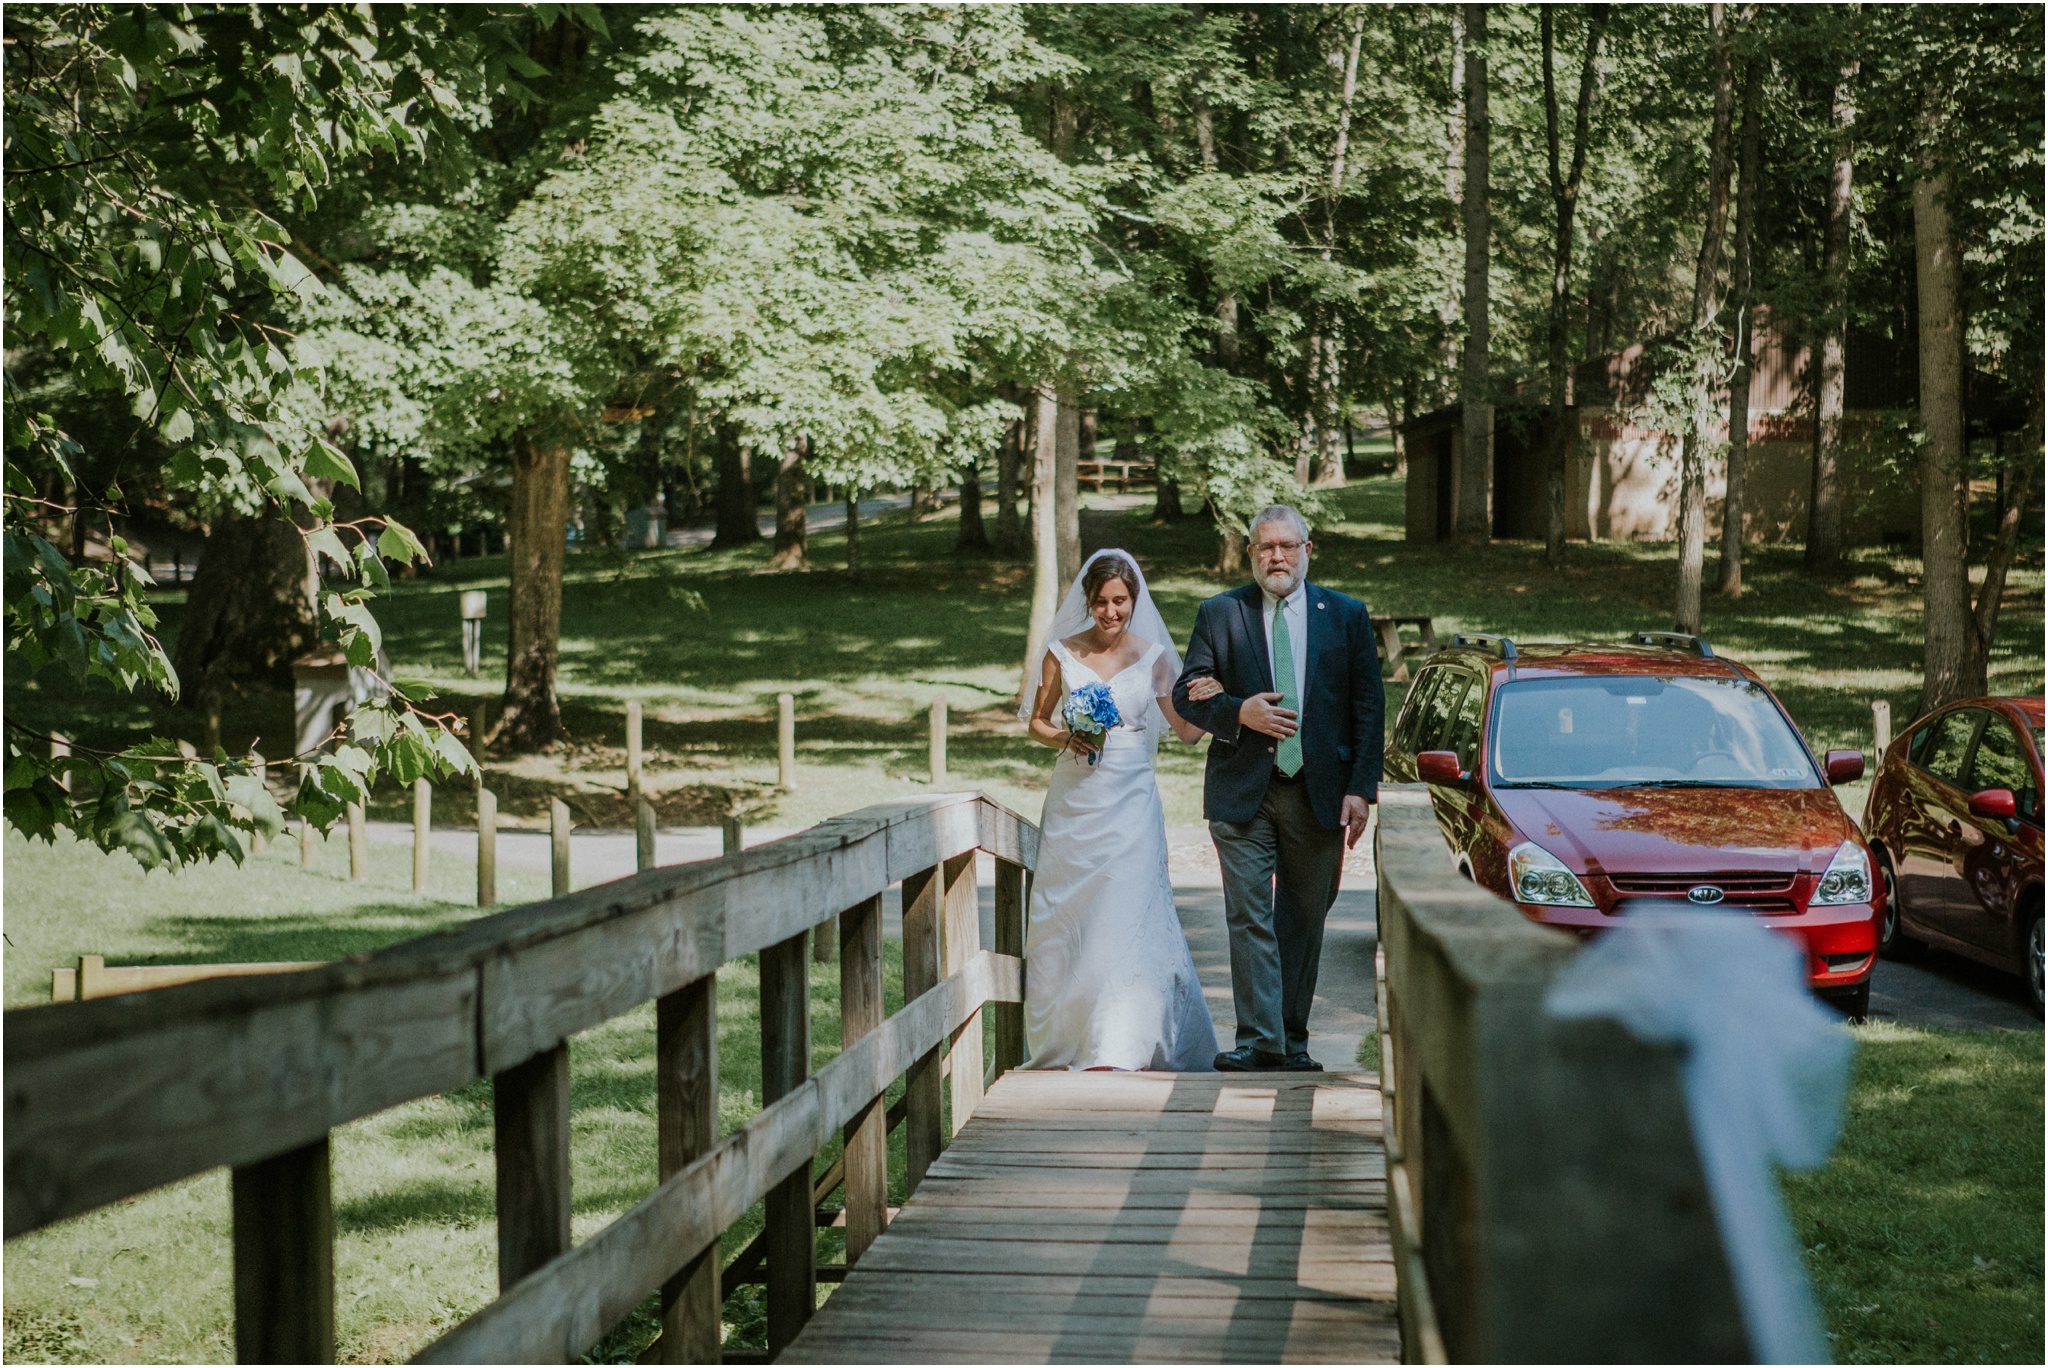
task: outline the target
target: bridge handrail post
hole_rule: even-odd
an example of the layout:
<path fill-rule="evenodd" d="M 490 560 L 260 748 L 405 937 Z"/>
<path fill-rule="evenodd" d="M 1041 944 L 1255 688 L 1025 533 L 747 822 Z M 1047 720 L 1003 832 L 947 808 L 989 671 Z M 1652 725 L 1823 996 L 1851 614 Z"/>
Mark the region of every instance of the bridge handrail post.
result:
<path fill-rule="evenodd" d="M 1020 959 L 1024 957 L 1025 926 L 1027 910 L 1026 871 L 1021 864 L 999 857 L 995 861 L 994 898 L 996 951 Z M 1026 1040 L 1022 1002 L 992 1004 L 996 1074 L 1023 1066 L 1026 1056 Z"/>
<path fill-rule="evenodd" d="M 501 1292 L 570 1248 L 571 1241 L 569 1051 L 565 1041 L 493 1075 L 494 1144 L 499 1285 Z"/>
<path fill-rule="evenodd" d="M 329 1138 L 325 1137 L 270 1158 L 233 1168 L 231 1184 L 236 1361 L 243 1363 L 334 1363 L 334 1314 L 333 1221 Z"/>
<path fill-rule="evenodd" d="M 970 849 L 943 862 L 944 896 L 941 978 L 959 973 L 981 949 L 976 850 Z M 985 1085 L 982 1018 L 979 1010 L 970 1015 L 948 1050 L 951 1113 L 949 1135 L 957 1135 L 978 1108 Z"/>
<path fill-rule="evenodd" d="M 1680 1046 L 1637 1038 L 1617 1019 L 1553 1019 L 1543 1007 L 1550 984 L 1578 947 L 1574 938 L 1530 922 L 1514 906 L 1462 878 L 1454 868 L 1421 785 L 1383 785 L 1376 856 L 1380 942 L 1385 957 L 1384 1050 L 1396 1084 L 1387 1121 L 1390 1202 L 1408 1358 L 1463 1362 L 1612 1361 L 1755 1362 L 1685 1105 Z M 1397 1254 L 1415 1241 L 1420 1243 L 1419 1279 Z M 1433 1319 L 1442 1337 L 1432 1353 L 1416 1333 Z"/>
<path fill-rule="evenodd" d="M 765 1215 L 767 1268 L 766 1309 L 768 1353 L 771 1361 L 794 1339 L 815 1309 L 816 1231 L 812 1193 L 812 1162 L 808 1158 L 767 1192 Z M 765 1105 L 773 1103 L 797 1090 L 810 1075 L 808 968 L 810 957 L 806 932 L 763 949 L 759 956 L 762 1097 Z"/>
<path fill-rule="evenodd" d="M 846 1263 L 853 1266 L 887 1226 L 887 1118 L 883 1097 L 877 1097 L 843 1128 L 845 1237 Z M 882 897 L 879 893 L 843 911 L 839 918 L 842 1051 L 881 1026 L 885 1018 Z M 816 934 L 829 934 L 824 926 Z"/>
<path fill-rule="evenodd" d="M 901 882 L 903 982 L 906 1001 L 913 1000 L 939 983 L 941 920 L 944 881 L 942 866 L 933 866 L 908 875 Z M 942 1149 L 941 1061 L 944 1050 L 943 1042 L 915 1062 L 907 1072 L 905 1098 L 906 1193 L 915 1191 Z"/>
<path fill-rule="evenodd" d="M 665 1182 L 707 1152 L 718 1142 L 718 1049 L 716 1025 L 716 976 L 708 974 L 657 999 L 657 1118 L 659 1178 Z M 722 1339 L 719 1246 L 714 1242 L 665 1283 L 661 1295 L 661 1330 L 655 1353 L 663 1363 L 716 1363 L 719 1359 Z"/>

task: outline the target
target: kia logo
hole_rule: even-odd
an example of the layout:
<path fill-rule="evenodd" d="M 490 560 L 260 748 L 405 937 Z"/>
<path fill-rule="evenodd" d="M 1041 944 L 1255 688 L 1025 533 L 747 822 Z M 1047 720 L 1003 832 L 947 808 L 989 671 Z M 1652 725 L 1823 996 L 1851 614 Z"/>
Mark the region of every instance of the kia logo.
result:
<path fill-rule="evenodd" d="M 1724 890 L 1715 886 L 1703 885 L 1691 888 L 1686 895 L 1691 902 L 1701 905 L 1711 905 L 1720 903 L 1725 897 Z"/>

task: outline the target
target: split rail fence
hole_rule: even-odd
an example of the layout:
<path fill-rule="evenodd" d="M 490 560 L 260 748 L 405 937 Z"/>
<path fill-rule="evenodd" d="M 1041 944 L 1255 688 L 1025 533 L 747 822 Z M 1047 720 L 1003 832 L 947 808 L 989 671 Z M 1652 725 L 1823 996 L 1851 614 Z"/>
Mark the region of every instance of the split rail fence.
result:
<path fill-rule="evenodd" d="M 909 1183 L 914 1189 L 943 1149 L 946 1105 L 955 1131 L 973 1115 L 985 1084 L 981 1011 L 991 1008 L 996 1071 L 1022 1064 L 1022 920 L 1039 834 L 1028 821 L 976 794 L 872 807 L 720 859 L 662 868 L 478 919 L 458 929 L 302 972 L 219 979 L 5 1014 L 5 1233 L 9 1238 L 220 1166 L 231 1166 L 236 1352 L 243 1362 L 332 1362 L 334 1350 L 334 1231 L 328 1136 L 337 1126 L 486 1077 L 493 1079 L 500 1296 L 423 1351 L 423 1362 L 573 1361 L 648 1297 L 662 1295 L 657 1362 L 717 1362 L 721 1327 L 720 1236 L 765 1198 L 767 1230 L 742 1261 L 765 1261 L 770 1356 L 794 1338 L 815 1306 L 816 1203 L 833 1182 L 844 1187 L 847 1261 L 853 1264 L 887 1224 L 887 1091 L 899 1077 Z M 652 1000 L 657 1004 L 659 1186 L 599 1233 L 571 1247 L 568 1038 Z M 764 1109 L 734 1135 L 718 1139 L 715 972 L 730 959 L 759 952 Z M 839 942 L 843 1050 L 814 1074 L 809 1041 L 807 939 L 814 934 Z M 882 893 L 902 881 L 904 1008 L 884 1015 Z M 994 855 L 997 947 L 981 947 L 975 860 Z M 843 1158 L 814 1185 L 814 1157 L 835 1135 L 844 1139 Z"/>

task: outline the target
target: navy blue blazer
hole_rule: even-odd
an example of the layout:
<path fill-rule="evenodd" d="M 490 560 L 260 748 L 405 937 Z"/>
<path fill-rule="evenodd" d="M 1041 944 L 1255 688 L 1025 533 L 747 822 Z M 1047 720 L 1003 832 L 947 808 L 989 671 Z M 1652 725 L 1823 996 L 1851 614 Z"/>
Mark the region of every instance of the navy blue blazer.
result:
<path fill-rule="evenodd" d="M 1375 802 L 1383 764 L 1384 698 L 1376 637 L 1364 603 L 1309 582 L 1307 589 L 1307 694 L 1302 707 L 1303 772 L 1313 813 L 1324 829 L 1339 829 L 1342 798 L 1349 793 Z M 1250 695 L 1276 691 L 1263 622 L 1263 591 L 1255 582 L 1202 603 L 1172 700 L 1178 713 L 1212 735 L 1205 772 L 1204 816 L 1212 821 L 1245 822 L 1256 816 L 1271 778 L 1278 740 L 1239 725 L 1240 706 Z M 1203 703 L 1190 700 L 1187 686 L 1198 676 L 1214 677 L 1225 691 Z"/>

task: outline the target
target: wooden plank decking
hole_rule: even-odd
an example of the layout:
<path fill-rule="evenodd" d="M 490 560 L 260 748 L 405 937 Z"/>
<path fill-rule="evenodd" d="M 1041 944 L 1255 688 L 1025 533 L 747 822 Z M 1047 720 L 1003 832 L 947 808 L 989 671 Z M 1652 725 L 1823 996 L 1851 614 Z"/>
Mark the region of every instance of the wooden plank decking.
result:
<path fill-rule="evenodd" d="M 1377 1081 L 1373 1075 L 1012 1073 L 1003 1076 L 898 1215 L 779 1362 L 1396 1362 L 1399 1354 Z"/>

